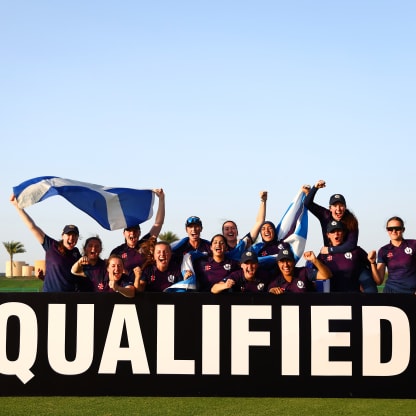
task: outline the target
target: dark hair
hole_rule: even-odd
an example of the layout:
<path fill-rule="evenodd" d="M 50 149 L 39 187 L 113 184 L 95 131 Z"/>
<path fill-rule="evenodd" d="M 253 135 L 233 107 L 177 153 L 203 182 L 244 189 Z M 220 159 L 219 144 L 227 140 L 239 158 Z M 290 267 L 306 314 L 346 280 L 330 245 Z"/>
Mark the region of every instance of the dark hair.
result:
<path fill-rule="evenodd" d="M 354 214 L 348 209 L 346 209 L 344 214 L 341 219 L 341 221 L 345 227 L 346 231 L 354 231 L 358 230 L 358 221 Z"/>
<path fill-rule="evenodd" d="M 392 216 L 394 217 L 389 218 L 386 223 L 386 227 L 390 221 L 396 221 L 400 222 L 402 227 L 404 228 L 404 223 L 403 219 L 397 216 Z"/>
<path fill-rule="evenodd" d="M 90 241 L 97 240 L 100 244 L 102 249 L 103 247 L 102 241 L 98 235 L 94 236 L 87 238 L 83 246 L 83 250 L 85 254 L 86 245 L 87 246 Z"/>
<path fill-rule="evenodd" d="M 224 235 L 222 234 L 215 234 L 211 239 L 210 244 L 212 245 L 215 238 L 220 237 L 221 237 L 226 245 L 227 245 L 227 241 Z"/>
<path fill-rule="evenodd" d="M 222 225 L 222 232 L 224 232 L 224 228 L 225 224 L 229 222 L 233 224 L 235 227 L 237 231 L 238 234 L 238 229 L 237 225 L 234 221 L 230 220 L 226 220 L 228 221 L 224 221 L 224 223 Z"/>

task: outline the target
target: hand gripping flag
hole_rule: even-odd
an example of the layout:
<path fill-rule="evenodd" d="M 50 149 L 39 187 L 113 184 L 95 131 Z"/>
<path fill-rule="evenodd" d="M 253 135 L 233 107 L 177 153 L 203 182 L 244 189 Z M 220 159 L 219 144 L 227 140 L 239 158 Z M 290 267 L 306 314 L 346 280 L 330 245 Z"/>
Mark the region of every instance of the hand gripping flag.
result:
<path fill-rule="evenodd" d="M 51 176 L 44 176 L 28 180 L 13 188 L 17 203 L 20 208 L 24 208 L 56 195 L 60 195 L 76 207 L 90 216 L 106 229 L 111 230 L 116 230 L 139 224 L 146 221 L 152 217 L 153 212 L 154 192 L 149 189 L 143 190 L 115 187 L 108 187 Z"/>
<path fill-rule="evenodd" d="M 182 276 L 185 276 L 186 271 L 190 270 L 193 275 L 188 278 L 175 283 L 165 289 L 164 292 L 183 292 L 196 291 L 197 287 L 196 283 L 196 278 L 194 269 L 192 261 L 192 253 L 186 253 L 183 257 L 183 262 L 182 260 L 181 268 Z"/>
<path fill-rule="evenodd" d="M 308 211 L 303 202 L 306 195 L 301 191 L 299 191 L 282 217 L 276 228 L 276 236 L 278 241 L 282 241 L 288 243 L 290 246 L 294 255 L 295 261 L 297 263 L 303 255 L 306 243 L 308 228 Z M 263 265 L 270 265 L 276 262 L 276 255 L 268 255 L 270 256 L 259 257 L 259 263 Z M 253 244 L 253 251 L 259 252 L 264 244 L 263 242 Z"/>

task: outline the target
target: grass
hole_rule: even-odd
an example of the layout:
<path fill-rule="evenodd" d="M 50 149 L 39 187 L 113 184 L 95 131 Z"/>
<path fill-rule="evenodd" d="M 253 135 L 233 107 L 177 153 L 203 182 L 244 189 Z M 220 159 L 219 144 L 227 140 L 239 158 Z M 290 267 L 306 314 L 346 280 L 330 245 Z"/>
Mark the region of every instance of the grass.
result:
<path fill-rule="evenodd" d="M 315 416 L 329 415 L 333 416 L 342 415 L 391 416 L 392 414 L 403 416 L 415 414 L 416 400 L 396 399 L 362 399 L 286 398 L 236 398 L 198 397 L 194 398 L 148 397 L 57 397 L 0 397 L 0 415 L 26 416 L 30 414 L 45 415 L 94 415 L 113 416 L 117 415 L 166 416 L 172 415 L 191 416 L 242 416 L 295 415 L 306 414 L 310 416 Z"/>
<path fill-rule="evenodd" d="M 43 283 L 42 281 L 34 277 L 22 277 L 0 277 L 0 292 L 40 292 L 42 287 Z"/>

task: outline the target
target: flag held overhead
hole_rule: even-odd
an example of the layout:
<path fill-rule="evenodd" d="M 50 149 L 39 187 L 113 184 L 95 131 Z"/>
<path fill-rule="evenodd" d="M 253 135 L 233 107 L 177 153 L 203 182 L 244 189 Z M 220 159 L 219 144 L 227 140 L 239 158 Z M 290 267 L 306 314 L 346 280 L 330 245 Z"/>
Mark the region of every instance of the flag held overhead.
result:
<path fill-rule="evenodd" d="M 152 190 L 148 189 L 143 190 L 118 187 L 109 187 L 51 176 L 43 176 L 28 180 L 12 188 L 20 208 L 24 208 L 42 201 L 52 196 L 61 196 L 94 219 L 104 228 L 110 230 L 121 229 L 143 223 L 152 217 L 153 213 L 154 194 Z"/>

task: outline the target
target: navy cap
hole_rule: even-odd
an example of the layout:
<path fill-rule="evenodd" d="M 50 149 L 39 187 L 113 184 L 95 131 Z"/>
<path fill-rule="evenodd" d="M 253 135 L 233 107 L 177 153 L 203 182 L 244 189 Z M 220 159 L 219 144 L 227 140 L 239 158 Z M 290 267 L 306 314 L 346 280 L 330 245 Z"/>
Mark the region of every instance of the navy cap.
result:
<path fill-rule="evenodd" d="M 79 231 L 77 226 L 73 225 L 66 225 L 63 230 L 62 234 L 68 234 L 73 233 L 77 235 L 79 235 Z"/>
<path fill-rule="evenodd" d="M 331 196 L 329 201 L 329 205 L 333 205 L 337 203 L 341 203 L 345 205 L 346 205 L 346 201 L 343 195 L 339 194 L 335 194 Z"/>
<path fill-rule="evenodd" d="M 245 263 L 249 261 L 251 261 L 257 263 L 258 263 L 258 258 L 257 254 L 252 251 L 247 251 L 243 253 L 240 260 L 241 263 Z"/>

